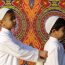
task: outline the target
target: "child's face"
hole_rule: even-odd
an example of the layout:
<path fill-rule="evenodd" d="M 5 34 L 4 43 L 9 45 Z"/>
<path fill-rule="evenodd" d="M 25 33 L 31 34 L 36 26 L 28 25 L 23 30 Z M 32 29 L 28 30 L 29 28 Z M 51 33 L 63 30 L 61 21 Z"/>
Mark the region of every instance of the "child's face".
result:
<path fill-rule="evenodd" d="M 11 16 L 11 14 L 7 13 L 4 17 L 2 21 L 2 26 L 10 30 L 14 27 L 15 27 L 16 23 L 16 21 L 17 20 L 13 19 L 15 15 Z"/>
<path fill-rule="evenodd" d="M 61 27 L 60 29 L 56 31 L 56 35 L 59 40 L 63 40 L 65 37 L 65 27 Z"/>

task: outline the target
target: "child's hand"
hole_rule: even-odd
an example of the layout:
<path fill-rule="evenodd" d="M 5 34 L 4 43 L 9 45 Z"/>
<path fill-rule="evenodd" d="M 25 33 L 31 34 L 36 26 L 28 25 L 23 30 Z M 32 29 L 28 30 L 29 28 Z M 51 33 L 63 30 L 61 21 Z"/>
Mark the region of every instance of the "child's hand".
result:
<path fill-rule="evenodd" d="M 48 56 L 48 52 L 46 51 L 40 51 L 40 53 L 39 53 L 41 58 L 46 59 Z"/>

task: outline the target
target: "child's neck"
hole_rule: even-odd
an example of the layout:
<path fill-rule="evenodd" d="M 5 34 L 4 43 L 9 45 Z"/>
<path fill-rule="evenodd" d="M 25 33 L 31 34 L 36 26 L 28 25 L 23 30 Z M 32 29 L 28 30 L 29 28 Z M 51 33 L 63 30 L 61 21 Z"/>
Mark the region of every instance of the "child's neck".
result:
<path fill-rule="evenodd" d="M 57 35 L 53 34 L 51 34 L 49 35 L 55 38 L 58 39 Z"/>
<path fill-rule="evenodd" d="M 60 41 L 63 39 L 59 39 L 57 35 L 52 34 L 49 36 L 51 36 L 59 40 Z"/>
<path fill-rule="evenodd" d="M 7 28 L 8 27 L 2 26 L 4 28 L 9 30 L 10 31 L 12 30 Z"/>

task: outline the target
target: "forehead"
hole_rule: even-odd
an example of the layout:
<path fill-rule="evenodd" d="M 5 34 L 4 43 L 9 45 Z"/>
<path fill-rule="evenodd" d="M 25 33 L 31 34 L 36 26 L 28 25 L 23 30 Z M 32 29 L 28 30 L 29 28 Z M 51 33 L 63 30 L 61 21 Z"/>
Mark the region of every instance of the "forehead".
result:
<path fill-rule="evenodd" d="M 3 19 L 6 18 L 15 18 L 15 14 L 10 13 L 6 13 Z"/>

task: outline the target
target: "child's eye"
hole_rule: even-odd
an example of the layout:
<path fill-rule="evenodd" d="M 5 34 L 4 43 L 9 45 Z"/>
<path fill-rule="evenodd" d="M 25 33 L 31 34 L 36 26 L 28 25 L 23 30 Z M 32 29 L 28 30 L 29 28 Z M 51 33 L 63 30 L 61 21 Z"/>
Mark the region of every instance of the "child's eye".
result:
<path fill-rule="evenodd" d="M 14 16 L 12 16 L 11 18 L 12 22 L 16 17 Z"/>

